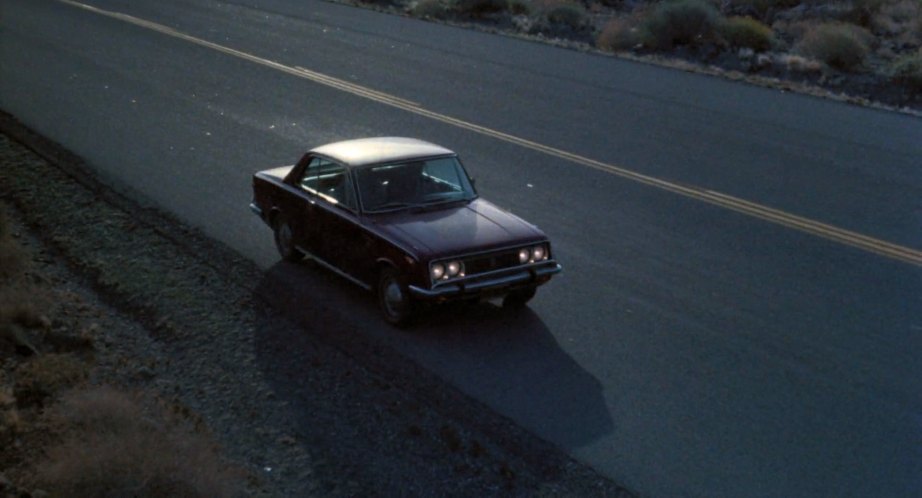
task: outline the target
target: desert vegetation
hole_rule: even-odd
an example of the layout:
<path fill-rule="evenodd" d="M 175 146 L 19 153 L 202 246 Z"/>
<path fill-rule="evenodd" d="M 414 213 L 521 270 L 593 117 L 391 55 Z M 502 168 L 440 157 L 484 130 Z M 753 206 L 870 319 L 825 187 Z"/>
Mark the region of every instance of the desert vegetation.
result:
<path fill-rule="evenodd" d="M 130 394 L 110 386 L 91 385 L 96 339 L 94 326 L 82 326 L 60 293 L 34 263 L 37 256 L 23 245 L 0 204 L 0 448 L 0 496 L 119 496 L 154 497 L 177 496 L 230 496 L 240 489 L 240 477 L 226 466 L 209 438 L 165 403 L 143 393 Z"/>
<path fill-rule="evenodd" d="M 421 18 L 486 26 L 492 29 L 615 53 L 628 53 L 638 56 L 666 56 L 725 70 L 784 80 L 793 80 L 892 104 L 922 106 L 922 0 L 672 0 L 650 1 L 628 0 L 368 0 L 372 4 L 398 9 Z"/>

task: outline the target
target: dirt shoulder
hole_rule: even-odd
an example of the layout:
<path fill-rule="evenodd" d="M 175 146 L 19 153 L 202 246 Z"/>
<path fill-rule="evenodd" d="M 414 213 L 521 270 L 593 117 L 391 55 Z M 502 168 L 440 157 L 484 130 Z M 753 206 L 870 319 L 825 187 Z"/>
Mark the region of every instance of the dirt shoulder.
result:
<path fill-rule="evenodd" d="M 77 371 L 35 404 L 20 400 L 15 389 L 0 390 L 0 408 L 16 411 L 20 421 L 3 436 L 21 451 L 5 453 L 0 472 L 0 489 L 34 489 L 37 469 L 49 463 L 49 449 L 59 447 L 66 431 L 47 431 L 49 424 L 61 424 L 61 407 L 81 406 L 81 396 L 66 394 L 71 386 L 111 386 L 109 405 L 126 406 L 128 398 L 171 428 L 174 440 L 198 440 L 197 448 L 219 447 L 217 467 L 225 478 L 207 493 L 279 496 L 431 495 L 626 496 L 630 493 L 444 383 L 409 360 L 338 322 L 335 310 L 318 309 L 316 327 L 307 330 L 264 299 L 264 274 L 254 265 L 160 211 L 143 208 L 99 183 L 82 160 L 20 125 L 12 117 L 0 113 L 0 195 L 13 220 L 14 240 L 28 247 L 29 275 L 51 299 L 29 326 L 18 325 L 35 343 L 34 351 L 20 344 L 2 350 L 2 374 L 10 387 L 26 364 L 72 354 Z M 69 349 L 53 345 L 56 337 L 63 337 Z M 84 423 L 84 439 L 96 433 Z M 207 453 L 204 449 L 190 453 L 190 460 Z M 62 413 L 81 413 L 72 407 Z"/>

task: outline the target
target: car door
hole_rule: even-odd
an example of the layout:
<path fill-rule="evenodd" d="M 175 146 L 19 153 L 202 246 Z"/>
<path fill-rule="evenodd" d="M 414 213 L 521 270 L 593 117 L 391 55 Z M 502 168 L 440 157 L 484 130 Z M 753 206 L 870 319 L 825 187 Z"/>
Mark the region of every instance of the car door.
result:
<path fill-rule="evenodd" d="M 325 217 L 322 210 L 317 206 L 321 191 L 321 180 L 327 170 L 334 166 L 333 162 L 324 158 L 315 156 L 309 158 L 300 175 L 294 178 L 294 186 L 299 192 L 299 200 L 291 211 L 293 215 L 292 224 L 297 246 L 313 255 L 318 255 L 321 249 L 322 233 L 322 225 Z"/>
<path fill-rule="evenodd" d="M 342 165 L 331 161 L 322 160 L 307 179 L 307 188 L 315 194 L 311 221 L 316 235 L 313 252 L 316 257 L 351 276 L 361 273 L 356 266 L 356 261 L 360 255 L 364 246 L 356 193 L 352 178 L 348 169 Z"/>

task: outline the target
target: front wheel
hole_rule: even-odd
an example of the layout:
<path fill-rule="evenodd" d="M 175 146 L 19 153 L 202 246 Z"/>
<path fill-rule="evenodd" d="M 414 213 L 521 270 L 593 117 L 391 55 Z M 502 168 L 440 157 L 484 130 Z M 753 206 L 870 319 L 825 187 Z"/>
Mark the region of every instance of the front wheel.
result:
<path fill-rule="evenodd" d="M 404 280 L 398 271 L 393 268 L 387 268 L 382 271 L 379 278 L 377 291 L 379 306 L 386 321 L 396 326 L 406 326 L 412 321 L 414 314 L 414 304 Z"/>
<path fill-rule="evenodd" d="M 280 214 L 276 216 L 274 227 L 274 238 L 276 247 L 282 259 L 291 262 L 298 262 L 304 258 L 304 253 L 297 248 L 294 239 L 293 231 L 290 224 L 284 216 Z"/>

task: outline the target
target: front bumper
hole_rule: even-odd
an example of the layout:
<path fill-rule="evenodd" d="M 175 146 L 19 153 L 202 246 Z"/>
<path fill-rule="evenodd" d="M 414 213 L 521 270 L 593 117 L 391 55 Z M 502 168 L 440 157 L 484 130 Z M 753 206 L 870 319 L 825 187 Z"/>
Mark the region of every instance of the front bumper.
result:
<path fill-rule="evenodd" d="M 552 275 L 559 273 L 563 268 L 553 260 L 541 264 L 523 268 L 516 268 L 499 270 L 479 275 L 472 276 L 453 282 L 439 285 L 431 290 L 411 285 L 408 290 L 415 298 L 425 300 L 444 300 L 456 298 L 473 297 L 485 294 L 497 294 L 518 288 L 541 285 L 547 282 Z"/>

